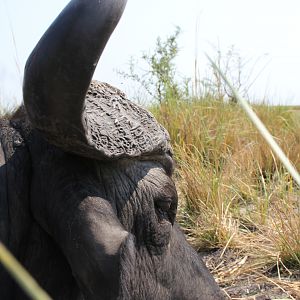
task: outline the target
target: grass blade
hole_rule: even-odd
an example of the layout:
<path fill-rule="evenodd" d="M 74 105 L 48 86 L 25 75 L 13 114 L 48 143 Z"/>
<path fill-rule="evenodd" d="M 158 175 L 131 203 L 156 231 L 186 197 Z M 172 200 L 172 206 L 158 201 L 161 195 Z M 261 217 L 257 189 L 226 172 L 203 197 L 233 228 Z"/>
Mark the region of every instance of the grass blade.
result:
<path fill-rule="evenodd" d="M 271 148 L 277 156 L 293 178 L 300 188 L 300 176 L 298 172 L 294 167 L 289 160 L 268 130 L 259 118 L 245 99 L 241 97 L 237 91 L 229 81 L 225 75 L 222 71 L 208 55 L 206 55 L 212 66 L 220 75 L 224 81 L 228 86 L 232 92 L 234 96 L 247 115 L 254 124 Z"/>
<path fill-rule="evenodd" d="M 0 263 L 2 263 L 7 270 L 20 286 L 29 297 L 34 300 L 52 300 L 41 288 L 37 283 L 30 275 L 22 266 L 13 256 L 4 245 L 0 241 Z"/>

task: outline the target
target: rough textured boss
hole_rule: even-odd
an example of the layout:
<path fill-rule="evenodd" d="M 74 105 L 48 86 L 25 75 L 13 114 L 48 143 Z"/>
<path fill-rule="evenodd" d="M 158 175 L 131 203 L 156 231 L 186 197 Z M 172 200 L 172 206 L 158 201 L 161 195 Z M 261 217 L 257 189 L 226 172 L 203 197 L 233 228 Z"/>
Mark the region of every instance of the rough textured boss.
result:
<path fill-rule="evenodd" d="M 24 79 L 24 105 L 9 119 L 0 120 L 0 238 L 47 292 L 55 299 L 143 299 L 152 300 L 179 299 L 223 299 L 223 295 L 196 252 L 189 246 L 175 221 L 177 202 L 176 190 L 172 180 L 173 162 L 168 132 L 147 111 L 127 100 L 123 93 L 107 84 L 91 81 L 98 60 L 125 7 L 126 0 L 72 0 L 53 23 L 41 39 L 27 61 Z M 0 299 L 27 299 L 22 292 L 4 270 L 0 267 Z"/>

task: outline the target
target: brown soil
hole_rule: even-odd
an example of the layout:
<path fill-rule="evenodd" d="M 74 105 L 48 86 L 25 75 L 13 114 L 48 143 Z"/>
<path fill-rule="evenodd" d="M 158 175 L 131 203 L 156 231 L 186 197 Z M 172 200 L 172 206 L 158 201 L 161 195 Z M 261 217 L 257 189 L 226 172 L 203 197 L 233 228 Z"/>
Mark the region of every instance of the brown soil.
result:
<path fill-rule="evenodd" d="M 200 254 L 208 267 L 213 274 L 216 280 L 225 293 L 227 294 L 229 299 L 266 300 L 270 299 L 275 300 L 300 299 L 300 270 L 295 270 L 288 274 L 282 274 L 280 279 L 275 269 L 262 272 L 257 272 L 249 270 L 245 272 L 243 266 L 247 258 L 245 257 L 240 257 L 234 252 L 229 250 L 224 253 L 219 250 L 208 253 Z"/>

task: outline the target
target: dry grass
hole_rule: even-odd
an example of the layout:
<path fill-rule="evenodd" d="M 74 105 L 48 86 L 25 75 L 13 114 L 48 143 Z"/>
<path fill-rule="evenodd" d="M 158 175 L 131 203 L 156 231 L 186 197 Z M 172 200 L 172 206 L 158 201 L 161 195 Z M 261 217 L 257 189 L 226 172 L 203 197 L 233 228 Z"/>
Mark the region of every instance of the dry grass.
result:
<path fill-rule="evenodd" d="M 154 114 L 170 133 L 173 144 L 177 166 L 176 180 L 180 197 L 180 204 L 178 220 L 185 229 L 190 241 L 198 250 L 221 248 L 221 256 L 228 250 L 236 252 L 236 259 L 231 265 L 219 266 L 214 271 L 222 284 L 230 283 L 238 276 L 245 274 L 265 274 L 276 273 L 279 280 L 283 276 L 291 276 L 300 266 L 300 190 L 293 182 L 290 176 L 274 156 L 265 142 L 238 106 L 211 99 L 169 102 L 153 109 Z M 254 107 L 257 113 L 298 170 L 300 170 L 300 120 L 297 108 L 262 106 Z"/>

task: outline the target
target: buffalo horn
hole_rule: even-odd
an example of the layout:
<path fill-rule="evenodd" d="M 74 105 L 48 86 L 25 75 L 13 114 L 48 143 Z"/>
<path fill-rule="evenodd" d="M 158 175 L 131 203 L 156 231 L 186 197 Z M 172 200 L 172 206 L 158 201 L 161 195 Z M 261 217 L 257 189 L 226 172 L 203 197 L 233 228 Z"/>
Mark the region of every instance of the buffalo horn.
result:
<path fill-rule="evenodd" d="M 84 109 L 84 100 L 94 72 L 99 59 L 111 34 L 116 26 L 124 10 L 127 0 L 71 0 L 52 24 L 37 44 L 27 61 L 24 74 L 23 93 L 25 107 L 30 120 L 33 126 L 41 131 L 49 141 L 64 138 L 66 143 L 74 138 L 85 144 L 85 125 L 82 116 Z"/>

